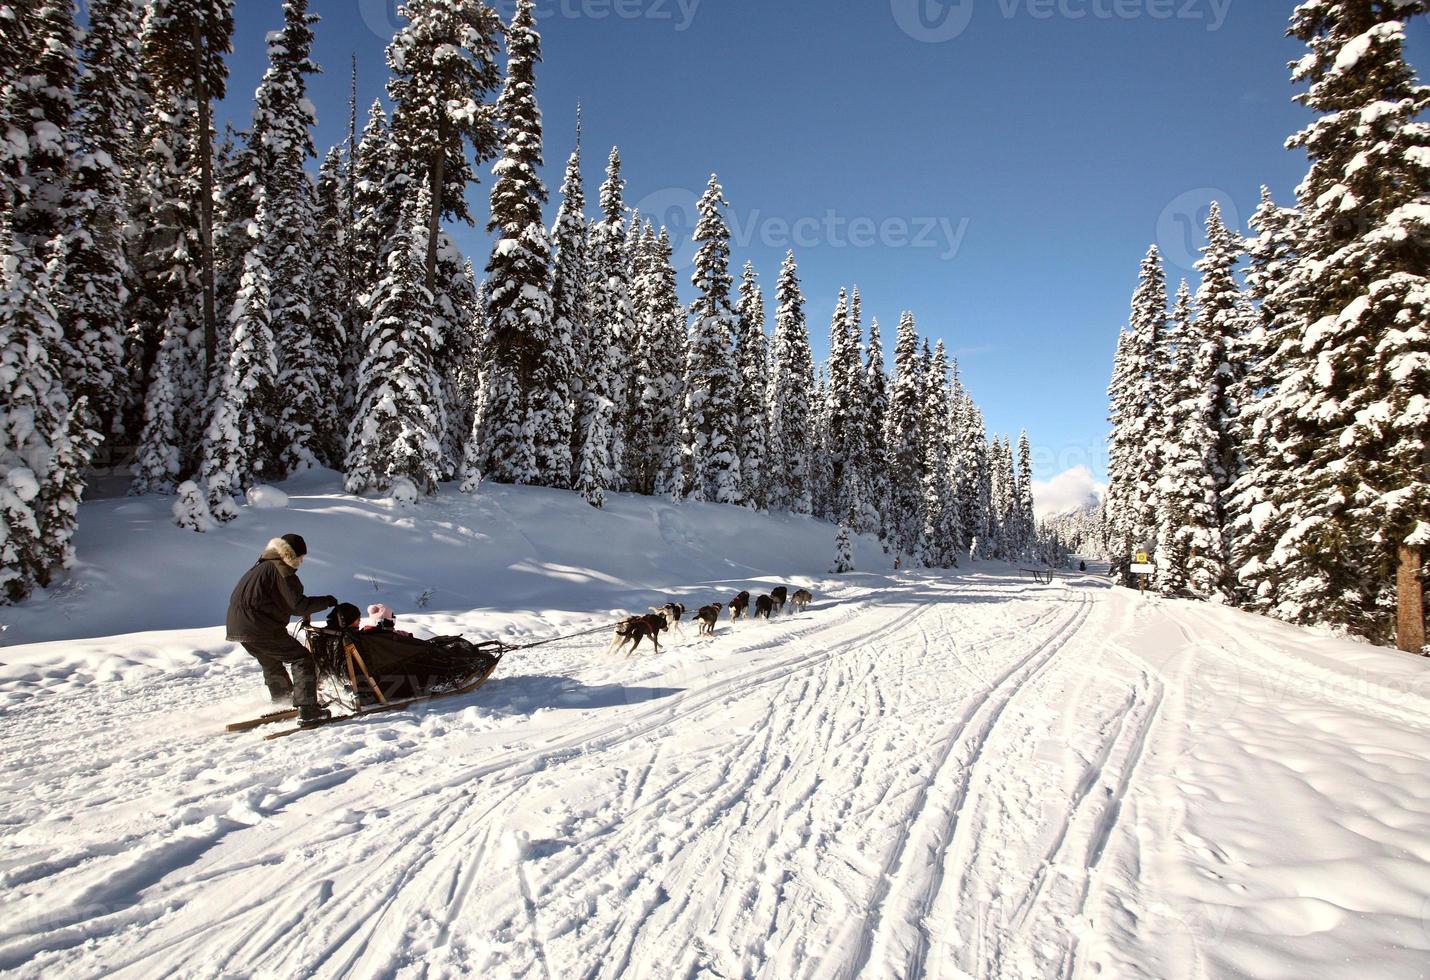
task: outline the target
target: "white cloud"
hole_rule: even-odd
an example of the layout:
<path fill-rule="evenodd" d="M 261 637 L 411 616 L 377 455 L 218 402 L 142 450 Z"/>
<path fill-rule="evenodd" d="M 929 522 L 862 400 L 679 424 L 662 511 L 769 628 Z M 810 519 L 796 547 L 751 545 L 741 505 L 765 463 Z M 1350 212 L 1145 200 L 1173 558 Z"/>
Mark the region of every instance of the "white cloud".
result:
<path fill-rule="evenodd" d="M 1039 518 L 1073 511 L 1098 502 L 1107 488 L 1104 484 L 1098 483 L 1088 467 L 1079 465 L 1059 473 L 1050 480 L 1033 482 L 1033 495 L 1035 511 Z"/>

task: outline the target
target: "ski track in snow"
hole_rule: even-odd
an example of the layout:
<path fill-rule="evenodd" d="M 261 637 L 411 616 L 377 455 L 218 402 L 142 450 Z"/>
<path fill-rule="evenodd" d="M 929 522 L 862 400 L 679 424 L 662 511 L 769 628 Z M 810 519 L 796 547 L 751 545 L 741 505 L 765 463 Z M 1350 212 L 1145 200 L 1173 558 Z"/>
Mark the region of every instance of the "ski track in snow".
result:
<path fill-rule="evenodd" d="M 1398 887 L 1367 901 L 1375 941 L 1401 944 L 1378 975 L 1416 976 L 1430 936 L 1415 937 L 1413 902 L 1425 892 L 1430 778 L 1409 763 L 1430 745 L 1423 696 L 1392 699 L 1309 640 L 1293 670 L 1285 659 L 1301 634 L 1221 609 L 1143 599 L 1089 577 L 1042 586 L 992 567 L 945 577 L 909 574 L 844 586 L 800 615 L 734 624 L 723 618 L 716 638 L 675 640 L 660 657 L 603 658 L 600 636 L 510 655 L 486 688 L 465 697 L 265 744 L 258 733 L 221 736 L 221 722 L 258 713 L 256 670 L 232 659 L 196 655 L 194 667 L 16 701 L 0 712 L 6 762 L 0 784 L 1 971 L 19 976 L 768 977 L 1205 977 L 1256 974 L 1310 940 L 1328 977 L 1355 946 L 1349 886 L 1310 899 L 1308 861 L 1342 859 L 1352 835 Z M 1403 757 L 1369 741 L 1341 746 L 1340 783 L 1321 783 L 1312 761 L 1287 761 L 1276 796 L 1259 796 L 1257 782 L 1281 761 L 1273 714 L 1408 738 Z M 1385 803 L 1364 820 L 1318 810 L 1336 793 Z M 1234 737 L 1253 762 L 1224 765 Z"/>

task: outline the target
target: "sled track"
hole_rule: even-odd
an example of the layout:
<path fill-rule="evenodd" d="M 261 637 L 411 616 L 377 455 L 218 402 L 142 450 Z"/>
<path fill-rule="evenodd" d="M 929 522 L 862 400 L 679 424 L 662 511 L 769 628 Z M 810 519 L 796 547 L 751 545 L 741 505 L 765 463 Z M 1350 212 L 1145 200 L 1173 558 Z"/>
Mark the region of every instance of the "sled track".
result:
<path fill-rule="evenodd" d="M 889 973 L 895 977 L 921 976 L 928 956 L 928 913 L 946 874 L 944 863 L 955 839 L 974 774 L 992 732 L 1010 701 L 1037 675 L 1056 659 L 1058 652 L 1072 639 L 1090 614 L 1091 601 L 1081 596 L 1074 611 L 1058 625 L 1053 633 L 992 683 L 948 731 L 933 779 L 925 783 L 913 807 L 914 821 L 905 827 L 883 867 L 870 912 L 859 928 L 859 943 L 855 959 L 840 970 L 842 978 L 865 976 L 875 952 L 892 943 L 888 933 L 912 926 L 916 941 L 903 963 Z M 933 871 L 929 876 L 900 875 L 906 863 L 931 862 Z M 906 883 L 918 883 L 911 890 Z"/>
<path fill-rule="evenodd" d="M 912 606 L 815 654 L 801 653 L 723 676 L 695 695 L 683 695 L 673 708 L 659 699 L 623 712 L 618 719 L 595 730 L 588 728 L 540 747 L 535 753 L 520 749 L 472 766 L 457 767 L 415 794 L 393 802 L 384 809 L 392 816 L 411 809 L 411 816 L 392 829 L 392 837 L 409 845 L 345 855 L 340 866 L 313 872 L 299 888 L 317 887 L 351 863 L 376 868 L 376 873 L 364 876 L 348 894 L 384 896 L 377 902 L 354 909 L 341 899 L 324 903 L 323 921 L 366 922 L 365 927 L 311 930 L 302 950 L 289 948 L 293 942 L 280 925 L 293 914 L 283 903 L 255 903 L 234 918 L 258 917 L 236 939 L 218 944 L 229 947 L 228 954 L 214 957 L 217 963 L 237 963 L 255 949 L 255 936 L 273 936 L 272 944 L 256 947 L 285 960 L 295 957 L 310 967 L 337 968 L 338 972 L 357 967 L 405 887 L 415 881 L 428 865 L 438 869 L 454 864 L 468 865 L 469 877 L 480 864 L 493 814 L 506 808 L 533 779 L 563 766 L 635 742 L 718 707 L 735 694 L 747 695 L 861 650 L 873 638 L 896 632 L 930 612 L 931 605 Z M 497 788 L 504 797 L 484 814 L 468 810 L 479 783 L 488 793 Z M 847 617 L 795 632 L 807 640 L 826 632 L 848 629 Z M 251 869 L 247 860 L 212 871 L 209 883 Z M 184 940 L 232 927 L 233 923 L 216 923 L 185 933 Z M 114 965 L 151 970 L 150 952 Z M 362 744 L 359 734 L 342 733 L 353 744 Z M 301 755 L 301 746 L 294 745 L 281 755 Z M 788 634 L 780 634 L 770 642 L 788 643 Z M 388 785 L 401 782 L 403 765 Z M 351 942 L 357 947 L 343 956 L 340 951 Z M 167 964 L 170 969 L 181 969 L 182 959 Z M 46 948 L 73 944 L 63 940 Z M 72 941 L 95 937 L 89 933 Z"/>
<path fill-rule="evenodd" d="M 498 962 L 525 976 L 720 975 L 821 976 L 831 940 L 868 909 L 843 975 L 857 975 L 891 940 L 885 935 L 913 923 L 919 942 L 897 962 L 916 973 L 930 965 L 926 917 L 952 870 L 965 816 L 989 740 L 1010 702 L 1054 661 L 1088 616 L 1089 599 L 1067 590 L 1010 588 L 1000 594 L 1013 614 L 990 612 L 981 587 L 948 589 L 932 582 L 853 595 L 816 615 L 722 631 L 720 657 L 632 664 L 665 667 L 662 695 L 600 712 L 573 712 L 568 730 L 484 752 L 477 763 L 421 751 L 421 729 L 482 703 L 495 689 L 384 721 L 375 719 L 266 746 L 259 770 L 175 802 L 181 816 L 138 824 L 110 847 L 85 846 L 7 872 L 46 891 L 103 881 L 118 867 L 151 864 L 176 832 L 187 835 L 201 805 L 215 823 L 192 840 L 188 875 L 171 879 L 163 862 L 101 915 L 0 943 L 0 958 L 13 965 L 84 944 L 101 951 L 108 971 L 135 977 L 190 970 L 196 947 L 215 976 L 269 962 L 295 973 L 386 975 L 409 969 L 482 974 Z M 588 786 L 609 800 L 583 812 L 581 800 L 550 840 L 530 840 L 515 830 L 570 788 Z M 186 765 L 201 743 L 187 739 L 164 754 L 156 741 L 151 766 Z M 932 878 L 889 882 L 917 854 L 938 863 Z M 216 890 L 238 896 L 219 918 L 197 912 Z M 219 757 L 252 755 L 258 744 L 237 735 Z M 930 765 L 915 777 L 897 763 L 911 750 Z M 238 804 L 258 808 L 255 819 L 228 820 L 223 812 Z M 340 762 L 304 766 L 313 745 Z M 263 773 L 294 773 L 275 795 Z M 79 781 L 97 782 L 105 765 L 86 766 Z M 280 894 L 270 894 L 274 873 L 287 878 Z M 864 868 L 862 854 L 885 863 Z M 374 820 L 381 830 L 354 834 Z"/>

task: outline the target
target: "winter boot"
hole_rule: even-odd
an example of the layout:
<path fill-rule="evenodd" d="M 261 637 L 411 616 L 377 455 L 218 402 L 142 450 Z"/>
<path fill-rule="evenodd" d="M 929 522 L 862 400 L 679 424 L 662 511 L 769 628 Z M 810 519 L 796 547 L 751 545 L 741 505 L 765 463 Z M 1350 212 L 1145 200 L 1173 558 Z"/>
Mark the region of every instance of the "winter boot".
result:
<path fill-rule="evenodd" d="M 328 709 L 313 705 L 301 705 L 299 709 L 299 728 L 306 728 L 316 727 L 326 721 L 331 719 L 332 715 Z"/>

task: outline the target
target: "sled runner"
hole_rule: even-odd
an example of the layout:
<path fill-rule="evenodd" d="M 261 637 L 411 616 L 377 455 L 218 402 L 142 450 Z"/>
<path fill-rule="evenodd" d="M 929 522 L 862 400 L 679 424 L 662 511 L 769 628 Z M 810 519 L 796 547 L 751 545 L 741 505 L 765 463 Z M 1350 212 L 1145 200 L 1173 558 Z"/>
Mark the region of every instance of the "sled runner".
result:
<path fill-rule="evenodd" d="M 274 711 L 250 720 L 231 723 L 226 726 L 225 731 L 229 733 L 248 731 L 266 725 L 280 722 L 298 717 L 299 711 L 295 708 L 288 708 Z"/>
<path fill-rule="evenodd" d="M 479 674 L 460 687 L 396 701 L 392 701 L 360 709 L 311 724 L 305 727 L 297 726 L 274 732 L 265 736 L 265 741 L 278 739 L 314 729 L 357 720 L 372 715 L 403 710 L 415 705 L 470 693 L 478 689 L 490 678 L 501 658 L 501 653 L 491 657 L 488 666 Z"/>

